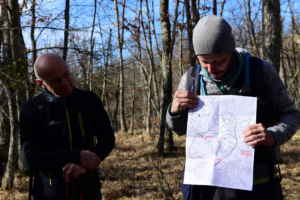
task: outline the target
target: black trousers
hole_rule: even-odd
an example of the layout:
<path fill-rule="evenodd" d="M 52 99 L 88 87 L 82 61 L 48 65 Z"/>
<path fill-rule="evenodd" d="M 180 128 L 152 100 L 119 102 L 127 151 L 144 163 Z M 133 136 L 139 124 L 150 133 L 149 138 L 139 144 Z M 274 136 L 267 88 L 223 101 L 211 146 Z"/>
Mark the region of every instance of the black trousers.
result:
<path fill-rule="evenodd" d="M 80 178 L 69 183 L 65 183 L 65 182 L 62 176 L 51 176 L 42 172 L 40 172 L 35 175 L 34 179 L 32 195 L 31 199 L 36 200 L 80 200 L 81 195 L 85 200 L 101 200 L 102 198 L 100 190 L 101 186 L 99 179 L 97 174 L 93 172 L 86 174 L 80 177 Z"/>
<path fill-rule="evenodd" d="M 266 199 L 275 200 L 283 200 L 282 187 L 281 189 L 280 179 L 274 179 L 266 183 L 254 185 L 253 190 L 251 191 L 247 191 L 234 189 L 230 189 L 210 186 L 187 185 L 183 184 L 182 189 L 184 200 L 268 200 Z"/>

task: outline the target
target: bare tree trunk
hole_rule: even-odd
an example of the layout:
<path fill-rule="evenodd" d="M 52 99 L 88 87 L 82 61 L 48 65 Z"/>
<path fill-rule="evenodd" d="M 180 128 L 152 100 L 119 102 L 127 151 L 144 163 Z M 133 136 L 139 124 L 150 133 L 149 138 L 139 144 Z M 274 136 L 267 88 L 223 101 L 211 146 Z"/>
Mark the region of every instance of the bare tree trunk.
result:
<path fill-rule="evenodd" d="M 16 115 L 17 115 L 15 111 L 16 109 L 14 108 L 16 104 L 11 90 L 4 84 L 2 80 L 0 80 L 0 86 L 4 88 L 8 102 L 9 118 L 10 138 L 9 149 L 8 154 L 8 158 L 7 162 L 4 176 L 2 180 L 2 188 L 5 189 L 9 189 L 13 188 L 15 173 L 17 165 L 18 154 L 17 137 L 18 128 L 16 124 Z"/>
<path fill-rule="evenodd" d="M 32 0 L 31 11 L 32 18 L 31 21 L 30 35 L 32 50 L 32 58 L 31 60 L 32 66 L 35 61 L 37 57 L 37 43 L 35 38 L 36 20 L 36 0 Z M 33 95 L 34 91 L 34 90 L 36 86 L 33 82 L 28 82 L 28 87 L 25 89 L 27 89 L 26 94 L 26 99 Z M 31 79 L 34 80 L 35 80 L 35 77 L 34 73 L 31 73 Z M 25 44 L 24 45 L 25 47 Z"/>
<path fill-rule="evenodd" d="M 273 63 L 278 73 L 279 73 L 280 69 L 280 53 L 282 46 L 282 35 L 281 37 L 282 29 L 281 21 L 280 8 L 280 0 L 264 0 L 263 3 L 263 15 L 264 31 L 263 29 L 264 35 L 264 48 L 263 52 L 264 58 L 268 60 Z"/>
<path fill-rule="evenodd" d="M 173 29 L 171 33 L 171 45 L 170 56 L 170 60 L 172 60 L 173 54 L 173 50 L 176 38 L 177 28 L 177 22 L 178 16 L 179 0 L 176 0 L 175 3 L 175 7 L 173 23 Z M 173 136 L 173 132 L 169 130 L 168 131 L 168 138 L 167 147 L 169 151 L 171 151 L 175 149 L 174 144 Z M 172 92 L 172 84 L 171 86 L 171 94 Z M 172 64 L 172 61 L 171 62 Z M 172 73 L 171 74 L 172 76 Z M 171 95 L 172 97 L 172 94 Z"/>
<path fill-rule="evenodd" d="M 298 85 L 300 76 L 300 70 L 298 65 L 299 63 L 299 46 L 297 46 L 297 35 L 299 35 L 299 23 L 297 23 L 297 18 L 295 14 L 293 2 L 290 0 L 288 0 L 288 5 L 290 13 L 291 29 L 290 33 L 287 38 L 283 41 L 283 43 L 282 58 L 281 72 L 282 72 L 284 78 L 284 82 L 294 100 L 297 106 L 298 105 L 299 105 L 300 100 L 299 99 L 300 94 L 300 90 Z"/>
<path fill-rule="evenodd" d="M 24 166 L 22 160 L 21 160 L 19 155 L 20 155 L 22 150 L 21 145 L 21 135 L 19 134 L 16 135 L 17 139 L 16 143 L 18 155 L 17 160 L 18 158 L 17 163 L 17 169 L 21 170 L 25 169 L 23 168 Z M 16 116 L 17 122 L 20 122 L 20 110 L 21 110 L 19 102 L 20 102 L 20 101 L 18 93 L 17 92 L 15 96 L 16 108 Z M 17 134 L 20 130 L 19 126 L 16 127 L 18 128 L 17 132 Z"/>
<path fill-rule="evenodd" d="M 3 77 L 1 73 L 0 81 L 0 85 L 4 88 L 6 94 L 7 100 L 9 121 L 10 141 L 9 147 L 8 160 L 5 174 L 3 180 L 3 188 L 7 189 L 11 189 L 13 186 L 13 181 L 16 167 L 17 167 L 18 152 L 17 149 L 17 133 L 18 129 L 17 124 L 17 103 L 14 94 L 17 94 L 17 91 L 22 91 L 17 95 L 20 95 L 20 98 L 25 98 L 26 87 L 28 87 L 28 80 L 27 75 L 28 71 L 27 66 L 27 60 L 25 54 L 25 46 L 21 30 L 20 19 L 20 12 L 19 5 L 17 0 L 9 0 L 1 4 L 1 11 L 3 15 L 7 16 L 7 23 L 5 23 L 5 27 L 7 30 L 4 34 L 6 49 L 11 56 L 6 58 L 6 66 L 5 64 L 7 74 Z M 10 80 L 14 80 L 15 85 L 11 85 L 12 81 Z"/>
<path fill-rule="evenodd" d="M 153 29 L 152 30 L 152 34 L 153 34 L 156 46 L 156 52 L 158 52 L 160 58 L 161 56 L 161 52 L 160 54 L 161 50 L 160 52 L 161 49 L 159 47 L 159 43 L 160 43 L 157 36 L 158 34 L 156 32 L 156 28 L 154 27 L 157 27 L 155 23 L 156 20 L 154 19 L 156 18 L 155 15 L 155 9 L 156 7 L 154 5 L 154 1 L 155 1 L 157 0 L 152 0 L 152 16 L 153 14 L 152 21 L 151 19 Z"/>
<path fill-rule="evenodd" d="M 0 16 L 2 20 L 0 22 L 3 24 L 1 24 L 4 29 L 0 31 L 2 32 L 1 37 L 2 41 L 1 42 L 1 47 L 2 56 L 1 63 L 4 65 L 10 64 L 11 60 L 10 58 L 12 57 L 11 53 L 11 49 L 10 44 L 11 44 L 10 31 L 10 26 L 9 21 L 7 8 L 8 6 L 6 1 L 0 1 L 0 5 L 1 9 L 0 12 Z"/>
<path fill-rule="evenodd" d="M 143 109 L 143 124 L 145 124 L 145 131 L 148 135 L 149 134 L 150 126 L 149 128 L 150 123 L 150 119 L 148 115 L 149 108 L 150 104 L 146 103 L 148 102 L 149 92 L 149 88 L 151 87 L 149 84 L 149 78 L 148 74 L 152 71 L 151 58 L 153 57 L 151 49 L 150 50 L 151 45 L 149 45 L 148 35 L 152 35 L 147 33 L 145 26 L 149 27 L 148 28 L 148 32 L 151 32 L 151 24 L 147 24 L 146 26 L 144 20 L 143 15 L 144 9 L 143 5 L 143 1 L 139 1 L 138 16 L 138 23 L 133 29 L 133 38 L 136 43 L 137 47 L 136 58 L 137 60 L 140 64 L 140 72 L 142 76 L 142 80 L 144 80 L 144 84 L 147 86 L 144 91 L 145 91 L 146 95 L 143 95 L 142 101 L 143 101 L 142 105 L 146 105 L 146 109 Z M 146 66 L 147 64 L 144 62 L 141 42 L 141 38 L 142 36 L 146 47 L 146 51 L 150 65 L 150 67 Z M 150 16 L 149 18 L 149 14 L 148 1 L 146 1 L 147 11 L 146 16 L 147 14 L 148 22 L 152 21 Z M 150 72 L 148 71 L 150 68 Z M 132 103 L 133 105 L 133 100 Z"/>
<path fill-rule="evenodd" d="M 179 43 L 180 42 L 179 46 L 180 44 L 179 55 L 180 55 L 179 58 L 179 63 L 180 71 L 179 75 L 180 77 L 182 76 L 184 72 L 183 59 L 183 42 L 184 26 L 182 26 L 184 25 L 180 26 L 180 37 L 179 41 L 180 39 Z M 182 12 L 183 13 L 182 16 L 184 19 L 184 8 Z"/>
<path fill-rule="evenodd" d="M 101 101 L 104 103 L 102 104 L 106 104 L 106 94 L 107 78 L 107 67 L 109 66 L 105 65 L 103 67 L 103 77 L 102 88 Z"/>
<path fill-rule="evenodd" d="M 23 73 L 23 77 L 27 71 L 27 65 L 25 57 L 25 53 L 26 51 L 21 31 L 20 18 L 20 12 L 19 5 L 17 0 L 9 0 L 8 3 L 8 7 L 9 7 L 8 11 L 9 23 L 10 43 L 12 60 L 14 65 L 18 67 L 21 73 Z"/>
<path fill-rule="evenodd" d="M 159 83 L 159 79 L 160 75 L 156 72 L 159 70 L 156 70 L 156 65 L 154 65 L 154 75 L 152 85 L 153 83 L 153 92 L 154 98 L 156 103 L 153 106 L 153 107 L 156 112 L 156 114 L 159 114 L 161 110 L 161 92 Z M 157 37 L 156 28 L 157 27 L 155 23 L 155 10 L 154 1 L 156 1 L 157 0 L 152 0 L 152 16 L 153 16 L 151 21 L 152 25 L 152 35 L 154 35 L 154 38 L 156 46 L 156 53 L 157 51 L 160 58 L 161 58 L 161 51 L 158 44 L 159 42 Z"/>
<path fill-rule="evenodd" d="M 36 6 L 36 0 L 32 0 L 31 10 L 32 18 L 31 29 L 30 33 L 32 49 L 32 63 L 34 63 L 37 57 L 36 45 L 35 34 L 36 17 L 36 10 L 35 12 Z"/>
<path fill-rule="evenodd" d="M 244 3 L 246 7 L 246 17 L 248 33 L 250 41 L 251 47 L 253 47 L 256 56 L 260 57 L 260 53 L 256 37 L 254 24 L 251 17 L 252 15 L 252 11 L 251 0 L 246 0 L 246 2 Z"/>
<path fill-rule="evenodd" d="M 188 45 L 188 54 L 189 58 L 188 63 L 190 63 L 191 66 L 194 66 L 196 62 L 193 49 L 192 36 L 192 34 L 193 26 L 190 12 L 191 8 L 190 9 L 190 4 L 189 0 L 184 0 L 184 3 L 186 11 L 186 21 L 187 27 Z M 193 10 L 196 8 L 191 9 Z"/>
<path fill-rule="evenodd" d="M 69 25 L 70 21 L 69 23 L 70 13 L 70 0 L 65 0 L 65 15 L 64 13 L 65 22 L 64 39 L 64 45 L 63 52 L 63 56 L 62 56 L 64 60 L 67 60 L 68 48 L 69 31 Z"/>
<path fill-rule="evenodd" d="M 132 88 L 132 92 L 131 109 L 131 121 L 129 131 L 132 135 L 134 133 L 135 125 L 135 109 L 136 101 L 135 103 L 136 95 L 136 73 L 134 68 L 132 74 L 133 77 L 131 78 L 133 78 L 132 85 L 133 83 Z"/>
<path fill-rule="evenodd" d="M 172 131 L 168 129 L 167 131 L 168 135 L 167 150 L 170 151 L 174 151 L 176 148 L 174 143 L 173 132 Z"/>
<path fill-rule="evenodd" d="M 284 52 L 282 55 L 282 63 L 285 63 L 283 64 L 282 65 L 283 81 L 285 86 L 287 87 L 288 85 L 288 68 L 292 67 L 290 66 L 290 62 L 289 57 L 287 54 L 286 58 Z"/>
<path fill-rule="evenodd" d="M 8 154 L 9 138 L 9 133 L 6 132 L 8 131 L 4 131 L 7 129 L 6 116 L 5 107 L 2 101 L 0 108 L 3 111 L 1 112 L 0 113 L 0 131 L 1 129 L 0 136 L 0 168 L 6 163 L 8 158 Z M 2 93 L 5 93 L 2 88 L 0 88 L 1 92 L 0 91 L 1 97 L 1 99 L 5 99 L 5 94 Z M 4 170 L 3 171 L 0 169 L 0 187 L 1 185 L 1 181 Z"/>
<path fill-rule="evenodd" d="M 191 0 L 191 11 L 192 15 L 191 19 L 193 28 L 197 22 L 198 22 L 200 18 L 199 9 L 197 5 L 197 0 Z"/>
<path fill-rule="evenodd" d="M 109 32 L 109 36 L 107 44 L 107 48 L 105 49 L 103 49 L 104 55 L 104 69 L 102 87 L 102 94 L 101 99 L 104 104 L 106 104 L 106 94 L 107 76 L 107 69 L 109 66 L 111 60 L 112 54 L 112 31 L 110 28 Z"/>
<path fill-rule="evenodd" d="M 168 0 L 160 0 L 160 17 L 162 37 L 163 51 L 162 53 L 161 64 L 163 75 L 163 102 L 161 115 L 160 130 L 160 134 L 158 144 L 158 151 L 160 155 L 164 155 L 164 139 L 166 128 L 165 122 L 165 118 L 168 106 L 171 102 L 172 92 L 172 67 L 171 58 L 172 52 L 171 43 L 172 45 L 171 38 L 171 30 L 168 9 L 169 11 L 169 4 Z"/>
<path fill-rule="evenodd" d="M 152 106 L 157 116 L 159 114 L 161 110 L 161 101 L 159 80 L 160 76 L 157 69 L 155 68 L 159 67 L 153 63 L 153 81 L 151 82 L 153 91 L 152 93 L 154 98 L 151 98 L 152 104 L 154 106 Z M 155 45 L 156 43 L 156 49 L 158 53 L 159 57 L 161 57 L 161 52 L 158 46 L 158 41 L 156 31 L 155 16 L 155 11 L 154 0 L 152 0 L 152 16 L 151 20 L 152 28 L 152 37 L 154 34 Z M 156 52 L 152 50 L 153 58 L 154 61 L 154 56 Z M 154 103 L 153 101 L 154 99 Z"/>
<path fill-rule="evenodd" d="M 292 41 L 291 40 L 292 47 L 293 63 L 293 65 L 295 69 L 298 65 L 297 58 L 300 58 L 297 55 L 297 48 L 296 44 L 297 44 L 295 37 L 297 35 L 299 35 L 299 27 L 297 27 L 296 18 L 295 13 L 294 15 L 294 11 L 291 4 L 290 0 L 288 0 L 291 14 L 292 30 L 292 39 L 291 37 Z"/>
<path fill-rule="evenodd" d="M 118 115 L 120 108 L 119 110 L 120 105 L 119 102 L 120 104 L 119 98 L 120 100 L 120 93 L 119 95 L 120 90 L 116 90 L 114 95 L 116 96 L 114 98 L 118 101 L 114 101 L 116 102 L 115 105 L 115 110 L 113 112 L 113 116 L 112 118 L 114 126 L 115 129 L 118 130 L 120 129 L 120 124 L 118 123 L 120 123 L 118 119 Z M 119 86 L 120 84 L 120 79 L 118 76 L 118 87 L 121 87 Z"/>
<path fill-rule="evenodd" d="M 175 44 L 175 39 L 176 37 L 178 24 L 177 24 L 179 12 L 178 9 L 179 11 L 179 0 L 175 0 L 175 4 L 174 17 L 172 22 L 173 28 L 171 31 L 171 56 L 171 58 L 173 54 L 172 50 L 173 52 L 173 48 Z"/>
<path fill-rule="evenodd" d="M 212 10 L 214 15 L 217 15 L 217 0 L 213 0 L 213 9 Z"/>
<path fill-rule="evenodd" d="M 93 64 L 94 56 L 94 48 L 95 42 L 94 35 L 95 25 L 97 10 L 97 0 L 94 0 L 94 9 L 93 18 L 91 34 L 90 39 L 90 53 L 89 68 L 88 72 L 89 76 L 88 80 L 89 90 L 92 90 L 92 86 L 93 72 L 93 68 L 94 62 Z"/>
<path fill-rule="evenodd" d="M 221 4 L 220 15 L 221 16 L 223 16 L 224 9 L 226 2 L 226 0 L 223 0 Z"/>
<path fill-rule="evenodd" d="M 126 132 L 127 130 L 126 122 L 125 120 L 124 101 L 125 101 L 124 96 L 124 61 L 123 56 L 124 36 L 124 26 L 125 16 L 126 0 L 123 0 L 122 3 L 122 9 L 121 18 L 119 14 L 119 10 L 118 1 L 116 0 L 114 0 L 117 26 L 118 41 L 120 61 L 119 66 L 120 64 L 120 70 L 119 74 L 120 78 L 119 99 L 119 111 L 120 127 L 122 132 Z"/>
<path fill-rule="evenodd" d="M 146 123 L 146 133 L 149 135 L 151 135 L 151 112 L 152 108 L 151 104 L 152 90 L 152 84 L 153 76 L 153 72 L 151 69 L 149 80 L 148 86 L 149 84 L 149 89 L 147 97 L 147 106 Z"/>
<path fill-rule="evenodd" d="M 146 12 L 147 17 L 148 21 L 148 23 L 146 26 L 149 28 L 145 28 L 145 26 L 143 18 L 142 5 L 142 1 L 140 4 L 140 8 L 141 20 L 140 20 L 142 27 L 143 34 L 145 42 L 147 55 L 149 62 L 150 66 L 150 70 L 146 73 L 144 73 L 148 88 L 147 89 L 146 110 L 145 121 L 146 129 L 146 133 L 151 136 L 151 116 L 152 106 L 151 101 L 153 92 L 152 88 L 153 82 L 153 77 L 155 65 L 154 62 L 154 55 L 153 50 L 152 33 L 151 29 L 155 29 L 155 27 L 151 26 L 154 24 L 152 23 L 153 17 L 150 13 L 149 4 L 148 0 L 145 0 Z M 139 40 L 139 44 L 140 46 L 140 42 Z M 146 71 L 146 70 L 147 69 L 143 70 Z"/>

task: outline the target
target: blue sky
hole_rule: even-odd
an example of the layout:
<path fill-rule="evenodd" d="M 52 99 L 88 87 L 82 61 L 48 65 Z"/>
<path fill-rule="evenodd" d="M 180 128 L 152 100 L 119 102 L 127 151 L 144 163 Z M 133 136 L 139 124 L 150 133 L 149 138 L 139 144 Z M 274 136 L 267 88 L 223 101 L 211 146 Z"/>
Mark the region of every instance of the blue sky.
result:
<path fill-rule="evenodd" d="M 82 36 L 82 38 L 89 38 L 92 23 L 93 7 L 94 1 L 88 0 L 71 0 L 71 27 L 79 30 L 71 32 L 74 34 Z M 48 26 L 63 29 L 64 25 L 64 19 L 63 21 L 65 1 L 63 0 L 38 0 L 37 16 L 45 22 L 39 22 L 36 26 L 45 26 L 46 22 L 53 20 L 54 18 L 58 18 L 49 24 Z M 98 0 L 98 14 L 96 23 L 102 27 L 102 31 L 107 32 L 110 28 L 114 29 L 115 27 L 114 4 L 112 0 Z M 241 21 L 240 17 L 244 15 L 242 7 L 243 5 L 243 0 L 227 0 L 224 13 L 225 18 L 233 25 L 240 23 Z M 44 30 L 38 40 L 38 47 L 53 46 L 63 41 L 63 31 L 55 30 Z M 282 0 L 282 13 L 285 30 L 287 30 L 290 19 L 287 0 Z M 23 31 L 26 45 L 29 49 L 31 45 L 30 38 L 30 28 L 25 28 Z M 127 0 L 133 10 L 127 10 L 127 15 L 129 18 L 133 16 L 133 12 L 135 8 L 136 2 L 135 0 Z M 30 18 L 25 12 L 22 19 L 23 25 L 30 27 Z M 155 16 L 158 21 L 159 18 L 159 0 L 154 0 L 155 5 Z M 293 1 L 296 14 L 300 17 L 300 1 Z M 259 6 L 257 0 L 253 0 L 252 3 L 253 8 Z M 212 0 L 207 0 L 203 3 L 209 4 Z M 170 0 L 171 9 L 174 1 L 175 0 Z M 41 30 L 41 29 L 36 30 L 36 37 Z M 158 30 L 159 32 L 159 22 L 157 22 Z M 96 37 L 98 37 L 97 33 L 98 29 L 96 29 Z M 31 8 L 29 4 L 27 8 Z M 258 15 L 258 20 L 261 20 Z"/>

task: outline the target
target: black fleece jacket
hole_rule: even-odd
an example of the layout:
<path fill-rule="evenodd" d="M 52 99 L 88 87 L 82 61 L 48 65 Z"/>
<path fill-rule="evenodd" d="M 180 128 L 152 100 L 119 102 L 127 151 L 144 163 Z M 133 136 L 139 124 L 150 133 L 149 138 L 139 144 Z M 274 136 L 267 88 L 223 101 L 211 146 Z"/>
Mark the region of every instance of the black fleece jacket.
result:
<path fill-rule="evenodd" d="M 111 125 L 107 114 L 99 98 L 92 92 L 75 88 L 70 96 L 62 98 L 57 98 L 45 90 L 40 94 L 27 101 L 22 107 L 20 115 L 20 124 L 21 144 L 30 168 L 41 171 L 61 171 L 64 165 L 68 163 L 80 163 L 80 150 L 90 150 L 94 152 L 103 160 L 112 150 L 115 144 L 115 139 Z M 66 116 L 70 116 L 68 121 Z M 69 115 L 66 114 L 68 111 Z"/>

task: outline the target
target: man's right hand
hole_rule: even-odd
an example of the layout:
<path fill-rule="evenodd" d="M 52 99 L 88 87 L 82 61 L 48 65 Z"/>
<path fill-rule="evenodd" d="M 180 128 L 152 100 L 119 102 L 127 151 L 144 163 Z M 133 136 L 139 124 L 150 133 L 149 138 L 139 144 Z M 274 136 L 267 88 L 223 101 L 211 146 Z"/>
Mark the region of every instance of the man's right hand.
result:
<path fill-rule="evenodd" d="M 190 91 L 182 90 L 177 90 L 174 95 L 171 107 L 171 113 L 175 113 L 183 111 L 187 109 L 195 108 L 196 107 L 198 103 L 198 99 L 196 95 Z"/>
<path fill-rule="evenodd" d="M 81 175 L 86 173 L 86 169 L 77 164 L 71 163 L 66 164 L 63 168 L 63 171 L 65 182 L 67 182 L 67 183 L 75 179 L 76 179 L 81 176 Z"/>
<path fill-rule="evenodd" d="M 82 150 L 80 153 L 80 165 L 86 169 L 89 170 L 94 170 L 98 168 L 101 161 L 99 157 L 94 152 L 87 150 Z"/>

